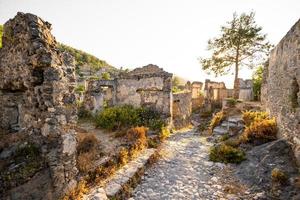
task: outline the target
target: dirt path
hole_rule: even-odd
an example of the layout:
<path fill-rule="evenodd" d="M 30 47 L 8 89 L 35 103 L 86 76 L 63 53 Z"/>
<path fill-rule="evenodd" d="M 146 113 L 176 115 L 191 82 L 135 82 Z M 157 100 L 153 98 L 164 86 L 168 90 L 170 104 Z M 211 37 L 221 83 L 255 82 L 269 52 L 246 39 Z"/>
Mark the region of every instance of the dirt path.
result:
<path fill-rule="evenodd" d="M 230 178 L 230 172 L 228 172 L 225 164 L 210 162 L 208 155 L 209 149 L 212 144 L 206 141 L 206 137 L 200 137 L 198 133 L 192 130 L 172 135 L 164 144 L 162 151 L 163 157 L 152 167 L 146 172 L 140 184 L 135 189 L 131 199 L 154 199 L 206 199 L 241 199 L 247 193 L 246 189 Z M 225 176 L 229 177 L 227 180 Z M 226 181 L 224 184 L 224 177 Z"/>

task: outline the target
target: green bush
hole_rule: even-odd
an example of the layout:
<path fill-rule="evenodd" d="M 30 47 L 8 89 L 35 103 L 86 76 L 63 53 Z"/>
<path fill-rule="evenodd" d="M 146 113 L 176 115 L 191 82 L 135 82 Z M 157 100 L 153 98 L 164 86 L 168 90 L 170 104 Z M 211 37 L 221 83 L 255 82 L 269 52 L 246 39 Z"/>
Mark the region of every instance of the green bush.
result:
<path fill-rule="evenodd" d="M 241 149 L 237 148 L 225 144 L 222 144 L 215 146 L 210 149 L 210 153 L 209 157 L 211 161 L 217 162 L 230 163 L 239 163 L 245 160 L 245 154 Z"/>
<path fill-rule="evenodd" d="M 75 88 L 75 92 L 79 94 L 83 93 L 85 90 L 85 86 L 83 85 L 79 85 Z"/>
<path fill-rule="evenodd" d="M 160 117 L 159 113 L 150 109 L 146 108 L 136 108 L 130 105 L 125 105 L 121 106 L 117 106 L 104 109 L 104 110 L 97 115 L 95 119 L 97 127 L 100 127 L 106 129 L 113 130 L 117 130 L 123 128 L 127 128 L 137 126 L 143 126 L 148 127 L 152 130 L 159 130 L 164 126 L 164 122 Z"/>
<path fill-rule="evenodd" d="M 83 106 L 79 104 L 77 115 L 79 119 L 92 119 L 93 117 L 92 112 L 88 110 L 85 109 L 84 106 Z"/>
<path fill-rule="evenodd" d="M 238 102 L 238 100 L 233 98 L 228 98 L 227 100 L 226 98 L 227 105 L 230 107 L 234 107 Z"/>

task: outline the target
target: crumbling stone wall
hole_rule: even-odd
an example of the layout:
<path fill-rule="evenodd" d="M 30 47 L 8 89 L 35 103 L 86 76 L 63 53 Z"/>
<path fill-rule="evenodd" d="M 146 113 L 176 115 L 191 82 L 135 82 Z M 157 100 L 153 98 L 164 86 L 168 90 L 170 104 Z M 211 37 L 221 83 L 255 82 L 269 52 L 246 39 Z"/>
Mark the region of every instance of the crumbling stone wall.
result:
<path fill-rule="evenodd" d="M 213 101 L 220 102 L 225 98 L 227 98 L 227 90 L 224 82 L 217 82 L 211 81 L 208 79 L 205 80 L 204 90 L 204 94 L 205 98 L 209 100 L 209 101 Z"/>
<path fill-rule="evenodd" d="M 261 95 L 261 99 L 265 106 L 272 116 L 276 117 L 279 129 L 279 136 L 286 138 L 293 143 L 296 157 L 300 164 L 300 89 L 299 91 L 300 82 L 300 19 L 272 51 L 269 60 L 269 65 L 266 66 L 264 73 Z"/>
<path fill-rule="evenodd" d="M 203 83 L 201 82 L 193 82 L 190 87 L 190 91 L 192 92 L 192 109 L 195 110 L 203 106 L 204 100 L 204 94 L 202 92 Z"/>
<path fill-rule="evenodd" d="M 76 184 L 75 177 L 77 173 L 75 154 L 76 154 L 76 141 L 74 128 L 72 128 L 77 119 L 76 115 L 75 96 L 73 92 L 75 85 L 74 60 L 69 54 L 60 52 L 57 48 L 57 43 L 55 39 L 51 34 L 51 25 L 35 15 L 30 14 L 18 13 L 15 17 L 4 24 L 3 45 L 0 51 L 0 128 L 7 132 L 19 132 L 26 135 L 24 143 L 28 142 L 33 143 L 40 148 L 44 161 L 49 168 L 54 189 L 53 194 L 53 199 L 57 199 L 66 189 L 72 187 Z"/>
<path fill-rule="evenodd" d="M 249 101 L 253 100 L 253 81 L 250 79 L 242 80 L 244 79 L 239 79 L 239 99 L 247 101 Z"/>
<path fill-rule="evenodd" d="M 184 93 L 179 93 L 173 94 L 173 108 L 172 106 L 173 114 L 173 124 L 175 128 L 180 128 L 185 127 L 189 125 L 191 120 L 192 106 L 192 93 L 190 92 L 182 92 Z"/>
<path fill-rule="evenodd" d="M 116 105 L 116 80 L 91 80 L 88 82 L 88 86 L 86 91 L 84 95 L 84 99 L 83 103 L 86 110 L 92 111 L 94 114 L 102 110 L 105 106 L 109 106 Z"/>
<path fill-rule="evenodd" d="M 171 118 L 171 98 L 172 78 L 172 74 L 164 71 L 157 66 L 151 64 L 141 68 L 137 68 L 130 72 L 122 75 L 117 79 L 117 90 L 116 94 L 117 104 L 128 104 L 138 106 L 150 107 L 156 110 L 162 114 L 166 118 Z"/>
<path fill-rule="evenodd" d="M 203 83 L 201 82 L 193 82 L 191 85 L 192 98 L 199 98 L 197 97 L 201 96 L 201 94 Z"/>

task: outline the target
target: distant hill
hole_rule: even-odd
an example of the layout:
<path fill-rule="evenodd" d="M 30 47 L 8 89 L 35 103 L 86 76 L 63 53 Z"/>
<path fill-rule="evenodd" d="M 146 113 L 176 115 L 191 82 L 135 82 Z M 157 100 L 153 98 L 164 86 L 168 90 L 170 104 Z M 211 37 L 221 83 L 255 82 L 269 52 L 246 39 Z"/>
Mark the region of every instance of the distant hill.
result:
<path fill-rule="evenodd" d="M 98 58 L 92 55 L 81 50 L 76 49 L 67 45 L 60 43 L 59 42 L 58 48 L 63 51 L 66 51 L 73 55 L 75 59 L 77 69 L 81 69 L 88 68 L 92 69 L 93 71 L 97 71 L 101 69 L 102 68 L 107 68 L 113 70 L 115 70 L 116 69 L 105 61 Z"/>

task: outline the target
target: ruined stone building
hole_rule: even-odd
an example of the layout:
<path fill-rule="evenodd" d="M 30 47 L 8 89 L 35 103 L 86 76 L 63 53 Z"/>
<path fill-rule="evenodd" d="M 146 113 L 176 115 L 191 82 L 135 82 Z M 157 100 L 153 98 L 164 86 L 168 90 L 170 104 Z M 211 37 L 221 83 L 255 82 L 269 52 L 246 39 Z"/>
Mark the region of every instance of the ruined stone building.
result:
<path fill-rule="evenodd" d="M 211 81 L 208 79 L 205 80 L 204 89 L 204 94 L 205 98 L 211 100 L 216 101 L 220 101 L 220 103 L 223 99 L 228 97 L 227 90 L 227 89 L 224 82 L 217 82 Z"/>
<path fill-rule="evenodd" d="M 129 104 L 138 107 L 140 106 L 152 108 L 162 114 L 163 118 L 170 121 L 171 115 L 171 111 L 172 105 L 171 100 L 172 74 L 164 71 L 157 66 L 151 64 L 144 67 L 135 69 L 127 73 L 120 74 L 119 77 L 112 80 L 93 80 L 88 83 L 88 88 L 85 97 L 84 104 L 87 109 L 93 111 L 94 113 L 103 109 L 107 105 L 120 105 Z"/>
<path fill-rule="evenodd" d="M 227 98 L 233 98 L 233 89 L 227 89 L 224 82 L 217 82 L 211 81 L 208 79 L 205 80 L 204 90 L 204 94 L 205 98 L 206 98 L 213 101 L 220 102 L 224 99 Z M 253 84 L 252 80 L 248 79 L 247 80 L 239 79 L 239 98 L 240 100 L 249 101 L 253 100 Z"/>
<path fill-rule="evenodd" d="M 40 167 L 34 169 L 28 159 L 21 163 L 15 162 L 7 166 L 1 167 L 1 179 L 0 183 L 1 195 L 8 195 L 10 199 L 30 199 L 34 198 L 57 199 L 68 189 L 76 184 L 75 178 L 77 173 L 75 156 L 76 150 L 76 143 L 75 132 L 72 127 L 76 122 L 77 117 L 75 103 L 75 97 L 73 91 L 76 84 L 74 70 L 74 58 L 68 54 L 60 52 L 57 48 L 57 43 L 55 39 L 51 34 L 51 25 L 34 15 L 30 14 L 18 13 L 15 17 L 4 24 L 3 46 L 0 50 L 0 128 L 7 141 L 10 136 L 14 136 L 14 142 L 1 146 L 1 159 L 4 163 L 11 160 L 18 153 L 18 149 L 31 149 L 34 145 L 38 150 L 38 157 L 34 164 L 38 161 Z M 16 180 L 15 185 L 8 185 L 10 182 L 4 179 L 11 173 L 16 174 L 20 170 L 26 168 L 27 164 L 34 173 L 40 173 L 37 179 L 33 177 L 27 185 L 28 177 L 22 177 Z M 39 188 L 34 189 L 33 181 Z M 18 140 L 18 137 L 23 139 Z M 26 173 L 32 173 L 32 171 Z"/>
<path fill-rule="evenodd" d="M 253 95 L 253 81 L 250 79 L 242 80 L 244 79 L 239 79 L 239 99 L 247 101 L 249 101 L 253 100 L 254 96 Z"/>
<path fill-rule="evenodd" d="M 269 64 L 265 67 L 262 88 L 261 95 L 261 99 L 263 103 L 272 116 L 276 117 L 279 129 L 280 136 L 286 138 L 293 143 L 296 157 L 300 164 L 300 92 L 299 88 L 300 84 L 300 19 L 289 31 L 286 35 L 272 51 L 269 60 Z"/>

